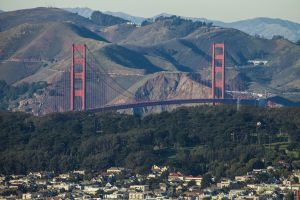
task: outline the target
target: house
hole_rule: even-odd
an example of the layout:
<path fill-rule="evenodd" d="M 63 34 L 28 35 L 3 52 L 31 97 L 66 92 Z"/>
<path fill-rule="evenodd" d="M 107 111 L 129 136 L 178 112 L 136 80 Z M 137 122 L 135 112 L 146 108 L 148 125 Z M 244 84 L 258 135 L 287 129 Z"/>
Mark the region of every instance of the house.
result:
<path fill-rule="evenodd" d="M 36 178 L 42 178 L 42 176 L 43 176 L 41 172 L 31 172 L 30 171 L 29 176 L 32 176 Z"/>
<path fill-rule="evenodd" d="M 25 193 L 23 194 L 22 195 L 22 199 L 34 199 L 40 197 L 36 194 L 30 193 Z"/>
<path fill-rule="evenodd" d="M 160 167 L 156 165 L 153 165 L 151 171 L 152 169 L 152 172 L 160 173 L 164 172 L 168 170 L 168 167 L 166 166 Z"/>
<path fill-rule="evenodd" d="M 299 182 L 300 180 L 300 171 L 298 170 L 294 170 L 293 172 L 293 176 L 297 178 L 298 178 Z"/>
<path fill-rule="evenodd" d="M 129 192 L 129 198 L 127 199 L 132 200 L 144 200 L 146 197 L 147 193 L 143 192 L 139 192 L 133 191 L 134 192 Z"/>
<path fill-rule="evenodd" d="M 251 176 L 250 175 L 246 175 L 244 176 L 235 176 L 235 181 L 241 182 L 245 182 L 250 180 L 251 178 Z"/>
<path fill-rule="evenodd" d="M 170 173 L 168 177 L 168 181 L 171 182 L 175 182 L 182 181 L 186 183 L 186 184 L 190 182 L 191 181 L 195 181 L 196 185 L 200 186 L 202 181 L 202 177 L 200 176 L 194 177 L 190 175 L 191 176 L 186 176 L 179 172 L 175 173 Z"/>
<path fill-rule="evenodd" d="M 248 63 L 254 65 L 254 66 L 263 65 L 267 65 L 268 61 L 266 60 L 248 60 Z"/>
<path fill-rule="evenodd" d="M 0 176 L 0 183 L 4 182 L 5 180 L 5 176 L 1 175 Z"/>
<path fill-rule="evenodd" d="M 73 174 L 85 175 L 85 170 L 75 170 L 74 169 Z"/>
<path fill-rule="evenodd" d="M 234 190 L 230 190 L 229 195 L 230 199 L 231 197 L 232 199 L 245 194 L 245 190 L 240 190 L 236 189 Z"/>
<path fill-rule="evenodd" d="M 171 182 L 180 181 L 184 181 L 184 175 L 182 173 L 178 172 L 176 173 L 170 173 L 168 177 L 168 181 Z"/>
<path fill-rule="evenodd" d="M 110 174 L 120 174 L 124 172 L 125 170 L 125 168 L 117 167 L 112 167 L 108 169 L 107 168 L 107 173 Z"/>
<path fill-rule="evenodd" d="M 179 192 L 183 190 L 183 186 L 181 185 L 176 186 L 176 190 L 175 188 L 176 192 Z"/>
<path fill-rule="evenodd" d="M 73 186 L 73 185 L 68 183 L 64 183 L 58 182 L 59 183 L 55 183 L 52 185 L 47 185 L 47 189 L 60 189 L 58 190 L 63 189 L 67 191 L 70 190 Z"/>
<path fill-rule="evenodd" d="M 147 179 L 154 179 L 158 176 L 155 174 L 150 173 L 149 175 L 148 173 Z"/>
<path fill-rule="evenodd" d="M 267 173 L 267 169 L 253 169 L 253 174 Z"/>
<path fill-rule="evenodd" d="M 57 177 L 60 179 L 62 179 L 66 180 L 70 178 L 70 174 L 68 173 L 64 173 L 66 174 L 61 174 Z"/>
<path fill-rule="evenodd" d="M 40 186 L 46 186 L 48 182 L 47 179 L 38 179 L 37 181 L 36 179 L 36 184 Z"/>
<path fill-rule="evenodd" d="M 202 181 L 202 177 L 200 176 L 195 177 L 191 176 L 186 176 L 184 179 L 185 182 L 187 183 L 191 181 L 195 181 L 196 185 L 199 186 L 200 186 Z"/>
<path fill-rule="evenodd" d="M 29 183 L 29 180 L 26 178 L 22 178 L 18 179 L 10 180 L 9 182 L 12 186 L 16 186 L 25 185 Z"/>
<path fill-rule="evenodd" d="M 232 181 L 228 179 L 224 179 L 222 180 L 220 181 L 222 182 L 217 183 L 217 187 L 221 188 L 225 188 L 230 186 L 232 183 Z"/>
<path fill-rule="evenodd" d="M 128 195 L 127 193 L 115 192 L 111 194 L 105 194 L 104 197 L 105 199 L 110 200 L 123 200 L 128 199 Z"/>
<path fill-rule="evenodd" d="M 132 185 L 131 187 L 130 185 L 130 190 L 136 191 L 140 191 L 144 192 L 149 191 L 149 185 Z"/>
<path fill-rule="evenodd" d="M 168 188 L 167 184 L 163 183 L 159 183 L 160 190 L 163 190 L 161 191 L 166 192 Z"/>
<path fill-rule="evenodd" d="M 85 186 L 83 191 L 88 194 L 92 194 L 93 195 L 97 194 L 97 192 L 101 189 L 99 187 L 95 186 Z"/>
<path fill-rule="evenodd" d="M 185 200 L 198 200 L 199 198 L 199 193 L 195 192 L 185 192 L 183 198 Z"/>

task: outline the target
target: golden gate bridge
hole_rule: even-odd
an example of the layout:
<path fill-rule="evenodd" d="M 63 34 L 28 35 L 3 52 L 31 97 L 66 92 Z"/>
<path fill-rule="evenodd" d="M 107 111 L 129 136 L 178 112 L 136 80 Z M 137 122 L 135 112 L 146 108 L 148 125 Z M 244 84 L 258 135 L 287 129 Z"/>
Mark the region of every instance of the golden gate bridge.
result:
<path fill-rule="evenodd" d="M 193 104 L 242 104 L 257 105 L 259 101 L 255 98 L 244 94 L 247 92 L 241 91 L 239 83 L 231 84 L 226 84 L 225 80 L 225 47 L 224 43 L 212 43 L 212 61 L 209 76 L 200 81 L 203 87 L 209 87 L 211 91 L 209 96 L 201 98 L 191 98 L 193 97 L 184 98 L 147 99 L 131 91 L 116 81 L 113 74 L 103 67 L 91 50 L 84 44 L 72 44 L 72 61 L 70 69 L 65 71 L 60 71 L 60 75 L 59 80 L 55 81 L 49 88 L 42 103 L 40 105 L 39 114 L 55 112 L 78 111 L 91 111 L 96 112 L 136 108 L 142 107 L 155 106 Z"/>

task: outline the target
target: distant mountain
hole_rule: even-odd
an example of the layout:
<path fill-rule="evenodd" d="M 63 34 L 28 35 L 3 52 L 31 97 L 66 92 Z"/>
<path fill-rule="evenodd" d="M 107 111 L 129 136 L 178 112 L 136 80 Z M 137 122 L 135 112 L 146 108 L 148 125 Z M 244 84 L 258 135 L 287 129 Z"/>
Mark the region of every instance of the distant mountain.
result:
<path fill-rule="evenodd" d="M 77 14 L 86 18 L 90 18 L 92 14 L 92 13 L 95 11 L 89 8 L 82 8 L 76 7 L 78 8 L 62 8 L 65 10 L 73 13 L 77 13 Z"/>
<path fill-rule="evenodd" d="M 267 18 L 256 18 L 252 19 L 244 20 L 228 23 L 220 21 L 212 20 L 205 18 L 197 18 L 182 16 L 182 18 L 197 21 L 212 22 L 214 25 L 222 27 L 233 28 L 240 30 L 253 36 L 258 36 L 270 39 L 274 36 L 280 35 L 289 40 L 294 42 L 300 40 L 300 24 L 291 21 L 279 19 Z M 126 20 L 130 21 L 136 24 L 140 24 L 148 18 L 132 16 L 125 13 L 119 12 L 113 12 L 107 11 L 103 13 L 122 18 Z M 89 18 L 94 10 L 87 8 L 66 8 L 65 10 L 75 13 L 77 13 L 82 16 Z M 169 17 L 173 15 L 168 13 L 163 13 L 152 17 L 151 19 L 155 19 L 162 16 Z"/>
<path fill-rule="evenodd" d="M 122 18 L 129 21 L 139 25 L 145 20 L 148 19 L 143 17 L 138 17 L 134 16 L 121 12 L 114 12 L 106 11 L 103 13 L 110 15 Z"/>
<path fill-rule="evenodd" d="M 129 21 L 119 17 L 117 17 L 103 13 L 99 11 L 94 11 L 91 16 L 91 20 L 96 24 L 100 26 L 112 26 L 118 24 L 122 24 L 127 22 Z"/>
<path fill-rule="evenodd" d="M 231 23 L 215 23 L 213 24 L 219 25 L 225 27 L 235 28 L 242 31 L 254 36 L 257 35 L 270 39 L 275 35 L 280 35 L 287 39 L 288 39 L 292 41 L 296 41 L 300 39 L 300 24 L 286 20 L 279 19 L 265 18 L 253 18 L 255 19 L 244 20 Z"/>
<path fill-rule="evenodd" d="M 238 21 L 230 23 L 215 20 L 211 20 L 206 18 L 199 18 L 187 17 L 183 16 L 182 18 L 187 19 L 194 21 L 211 22 L 217 26 L 229 28 L 234 28 L 240 30 L 253 36 L 258 36 L 263 37 L 271 40 L 274 36 L 278 36 L 278 35 L 282 36 L 287 39 L 294 42 L 300 40 L 300 24 L 291 21 L 279 19 L 267 18 L 257 18 L 245 20 Z M 163 13 L 153 17 L 153 19 L 163 16 L 168 17 L 173 14 Z"/>
<path fill-rule="evenodd" d="M 102 13 L 113 16 L 121 18 L 134 23 L 136 24 L 140 24 L 145 20 L 148 18 L 134 16 L 121 12 L 101 11 Z M 87 18 L 91 18 L 92 12 L 96 11 L 89 8 L 80 8 L 76 7 L 78 8 L 63 8 L 63 9 L 73 13 L 77 13 L 77 14 Z"/>

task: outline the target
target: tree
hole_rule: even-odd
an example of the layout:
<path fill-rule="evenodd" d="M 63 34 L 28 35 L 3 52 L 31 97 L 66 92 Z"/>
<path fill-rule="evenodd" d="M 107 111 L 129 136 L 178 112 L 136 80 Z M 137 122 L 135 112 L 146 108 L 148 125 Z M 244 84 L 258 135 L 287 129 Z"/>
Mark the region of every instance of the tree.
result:
<path fill-rule="evenodd" d="M 143 26 L 150 25 L 152 22 L 148 20 L 144 20 L 141 24 L 141 26 Z"/>
<path fill-rule="evenodd" d="M 201 188 L 203 189 L 209 187 L 212 183 L 212 178 L 211 174 L 205 174 L 202 179 L 201 184 Z"/>
<path fill-rule="evenodd" d="M 196 181 L 194 180 L 190 181 L 189 181 L 187 186 L 190 187 L 195 186 L 196 185 Z"/>
<path fill-rule="evenodd" d="M 279 40 L 284 39 L 284 37 L 280 35 L 273 35 L 272 40 Z"/>
<path fill-rule="evenodd" d="M 289 192 L 285 195 L 284 199 L 287 200 L 294 200 L 294 193 L 293 192 Z"/>

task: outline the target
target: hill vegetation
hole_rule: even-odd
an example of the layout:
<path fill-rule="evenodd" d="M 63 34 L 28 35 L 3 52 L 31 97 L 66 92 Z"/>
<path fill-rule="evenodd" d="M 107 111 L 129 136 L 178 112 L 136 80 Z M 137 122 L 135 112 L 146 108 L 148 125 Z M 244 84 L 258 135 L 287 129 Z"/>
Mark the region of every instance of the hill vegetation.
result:
<path fill-rule="evenodd" d="M 238 113 L 234 107 L 222 106 L 202 106 L 195 108 L 183 108 L 170 113 L 165 112 L 156 115 L 152 115 L 142 118 L 138 116 L 113 113 L 64 113 L 48 115 L 43 117 L 35 117 L 28 114 L 20 113 L 0 112 L 0 173 L 25 173 L 29 171 L 46 170 L 64 171 L 77 169 L 96 170 L 101 170 L 110 166 L 122 166 L 134 169 L 139 172 L 149 169 L 153 164 L 168 165 L 174 170 L 180 170 L 187 174 L 203 174 L 208 172 L 219 177 L 232 176 L 242 174 L 254 168 L 261 168 L 270 165 L 280 165 L 286 163 L 282 168 L 283 172 L 296 168 L 300 168 L 300 126 L 300 108 L 283 108 L 270 110 L 251 107 L 242 107 Z M 261 122 L 260 127 L 256 122 Z"/>
<path fill-rule="evenodd" d="M 120 24 L 128 22 L 128 21 L 118 17 L 116 17 L 109 15 L 103 13 L 99 11 L 94 11 L 91 15 L 91 20 L 96 24 L 102 26 L 110 26 L 118 24 Z"/>

